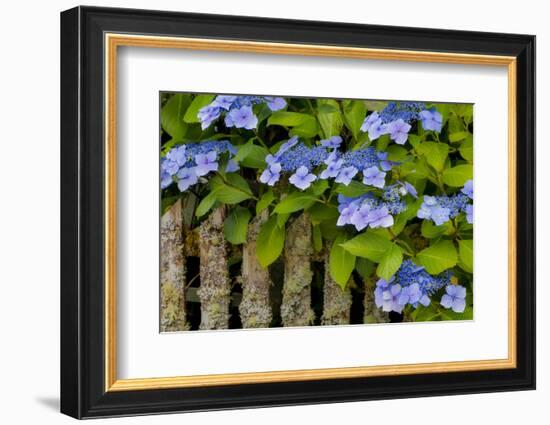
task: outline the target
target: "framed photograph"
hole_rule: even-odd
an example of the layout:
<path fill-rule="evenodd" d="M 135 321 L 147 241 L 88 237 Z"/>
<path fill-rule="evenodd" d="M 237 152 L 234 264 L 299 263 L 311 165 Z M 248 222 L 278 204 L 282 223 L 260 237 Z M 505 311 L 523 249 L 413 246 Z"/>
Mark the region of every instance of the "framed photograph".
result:
<path fill-rule="evenodd" d="M 62 200 L 61 363 L 61 412 L 80 418 L 535 389 L 535 36 L 119 9 L 79 7 L 61 13 L 61 182 Z"/>

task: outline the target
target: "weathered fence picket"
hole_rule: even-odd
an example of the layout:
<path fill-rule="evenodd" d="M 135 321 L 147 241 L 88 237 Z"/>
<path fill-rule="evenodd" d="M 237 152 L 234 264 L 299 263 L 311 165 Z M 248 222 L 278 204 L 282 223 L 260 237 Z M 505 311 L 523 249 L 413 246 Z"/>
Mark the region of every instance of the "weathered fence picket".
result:
<path fill-rule="evenodd" d="M 186 257 L 184 251 L 184 237 L 182 205 L 182 201 L 178 200 L 161 218 L 160 229 L 161 258 L 160 265 L 161 300 L 161 313 L 160 324 L 161 332 L 177 331 L 181 331 L 189 329 L 186 317 L 185 286 L 186 286 Z"/>

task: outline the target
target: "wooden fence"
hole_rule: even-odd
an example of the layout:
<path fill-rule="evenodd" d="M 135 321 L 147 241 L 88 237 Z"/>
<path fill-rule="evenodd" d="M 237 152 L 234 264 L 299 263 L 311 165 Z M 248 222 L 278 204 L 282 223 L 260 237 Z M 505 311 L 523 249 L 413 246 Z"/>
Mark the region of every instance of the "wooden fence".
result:
<path fill-rule="evenodd" d="M 249 224 L 246 244 L 231 247 L 225 239 L 223 229 L 225 210 L 224 206 L 216 208 L 195 230 L 185 230 L 181 200 L 173 205 L 161 218 L 160 270 L 161 288 L 161 332 L 190 330 L 190 325 L 186 309 L 189 302 L 200 302 L 200 330 L 229 329 L 230 317 L 230 307 L 237 307 L 243 328 L 265 328 L 271 325 L 273 317 L 273 304 L 270 298 L 270 289 L 273 284 L 269 270 L 262 267 L 256 258 L 256 241 L 261 225 L 267 218 L 267 211 L 254 218 Z M 311 223 L 306 213 L 288 221 L 285 243 L 282 259 L 284 272 L 282 287 L 282 298 L 279 306 L 282 327 L 313 325 L 316 317 L 312 307 L 311 285 L 313 276 L 312 261 L 324 261 L 323 308 L 319 322 L 323 325 L 336 325 L 349 324 L 352 299 L 349 283 L 343 291 L 331 277 L 329 271 L 329 258 L 330 246 L 328 242 L 320 253 L 314 254 L 311 241 Z M 363 323 L 389 322 L 388 315 L 375 307 L 373 293 L 374 281 L 354 281 L 353 285 L 364 285 L 363 309 Z M 236 249 L 242 258 L 239 280 L 242 287 L 242 295 L 231 293 L 229 266 L 229 255 L 234 256 Z M 198 257 L 200 267 L 198 277 L 199 287 L 191 287 L 187 277 L 187 268 L 190 257 Z"/>

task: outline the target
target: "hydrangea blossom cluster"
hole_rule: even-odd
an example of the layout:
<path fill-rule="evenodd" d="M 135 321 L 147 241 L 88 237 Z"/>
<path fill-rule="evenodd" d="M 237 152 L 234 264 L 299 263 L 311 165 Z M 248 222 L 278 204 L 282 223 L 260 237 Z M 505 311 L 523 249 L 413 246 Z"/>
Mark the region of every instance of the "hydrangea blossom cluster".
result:
<path fill-rule="evenodd" d="M 218 95 L 210 104 L 203 107 L 199 110 L 197 116 L 200 122 L 203 130 L 207 128 L 223 115 L 225 124 L 228 127 L 244 128 L 249 130 L 257 128 L 258 119 L 253 110 L 253 105 L 265 103 L 271 111 L 277 111 L 286 107 L 286 102 L 282 97 L 260 96 L 238 96 Z"/>
<path fill-rule="evenodd" d="M 226 172 L 233 172 L 238 170 L 238 165 L 231 159 L 237 152 L 234 146 L 227 140 L 219 141 L 207 141 L 176 146 L 166 153 L 165 157 L 161 159 L 161 188 L 164 189 L 176 182 L 179 190 L 183 192 L 192 186 L 199 182 L 199 178 L 204 176 L 219 169 L 219 164 L 220 156 L 227 152 L 229 155 L 229 160 L 226 167 Z"/>
<path fill-rule="evenodd" d="M 466 213 L 466 219 L 469 224 L 473 224 L 473 204 L 470 202 L 473 201 L 473 181 L 469 180 L 461 190 L 461 192 L 450 196 L 431 196 L 425 195 L 422 204 L 417 213 L 417 217 L 423 219 L 429 219 L 439 226 L 458 216 L 462 212 Z"/>
<path fill-rule="evenodd" d="M 405 210 L 406 206 L 401 199 L 386 201 L 376 198 L 372 193 L 368 193 L 359 197 L 352 198 L 341 195 L 338 196 L 338 210 L 340 215 L 337 221 L 337 226 L 343 226 L 349 224 L 353 225 L 359 232 L 367 227 L 376 228 L 384 228 L 391 227 L 394 223 L 393 216 Z"/>
<path fill-rule="evenodd" d="M 377 140 L 381 135 L 389 134 L 391 139 L 396 143 L 401 145 L 405 144 L 408 139 L 408 134 L 414 121 L 421 121 L 422 125 L 425 130 L 429 130 L 441 132 L 442 124 L 442 115 L 433 108 L 427 110 L 425 104 L 418 102 L 399 102 L 401 103 L 390 102 L 380 113 L 375 111 L 366 117 L 361 127 L 361 131 L 368 133 L 370 140 Z"/>
<path fill-rule="evenodd" d="M 267 167 L 260 176 L 260 182 L 273 186 L 280 178 L 282 173 L 294 173 L 289 177 L 289 182 L 301 190 L 306 190 L 316 179 L 334 179 L 336 183 L 341 183 L 348 186 L 352 180 L 361 170 L 363 177 L 363 184 L 384 188 L 386 172 L 390 170 L 393 163 L 387 159 L 387 152 L 378 152 L 372 147 L 341 153 L 338 149 L 343 141 L 339 135 L 320 141 L 320 145 L 310 147 L 299 141 L 299 137 L 295 136 L 282 144 L 276 154 L 266 156 Z M 318 167 L 322 167 L 318 176 L 312 172 Z"/>
<path fill-rule="evenodd" d="M 401 313 L 404 307 L 409 304 L 416 308 L 420 305 L 429 306 L 431 302 L 431 296 L 443 287 L 454 287 L 450 283 L 451 273 L 447 271 L 435 276 L 430 275 L 424 268 L 407 259 L 402 264 L 396 274 L 388 281 L 382 278 L 377 281 L 374 292 L 375 302 L 378 308 L 382 308 L 384 312 L 393 312 Z"/>

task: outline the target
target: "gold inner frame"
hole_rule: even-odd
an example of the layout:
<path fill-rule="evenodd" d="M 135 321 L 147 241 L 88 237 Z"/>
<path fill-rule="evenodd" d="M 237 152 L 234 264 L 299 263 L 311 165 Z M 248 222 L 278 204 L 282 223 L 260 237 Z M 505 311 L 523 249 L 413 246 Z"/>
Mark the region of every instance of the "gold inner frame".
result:
<path fill-rule="evenodd" d="M 225 40 L 168 37 L 106 33 L 105 40 L 105 192 L 105 391 L 122 391 L 277 382 L 416 374 L 490 370 L 515 368 L 517 363 L 516 352 L 516 255 L 517 251 L 516 232 L 516 58 L 511 56 L 501 56 L 349 47 Z M 130 379 L 117 379 L 116 366 L 117 359 L 116 289 L 116 149 L 117 49 L 121 46 L 240 52 L 293 55 L 316 56 L 400 61 L 502 66 L 507 68 L 508 76 L 508 297 L 508 357 L 504 359 L 371 366 L 243 373 L 239 373 Z"/>

